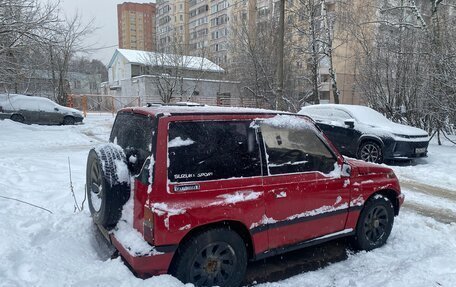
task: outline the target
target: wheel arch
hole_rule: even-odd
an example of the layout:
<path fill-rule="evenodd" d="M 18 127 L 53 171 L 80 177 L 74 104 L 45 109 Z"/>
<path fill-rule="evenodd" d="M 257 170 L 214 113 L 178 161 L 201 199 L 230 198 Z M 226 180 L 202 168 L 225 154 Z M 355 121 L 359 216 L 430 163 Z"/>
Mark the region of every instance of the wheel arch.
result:
<path fill-rule="evenodd" d="M 385 145 L 383 140 L 378 136 L 374 135 L 362 135 L 358 140 L 357 149 L 358 151 L 362 144 L 368 141 L 373 141 L 379 144 L 382 149 L 383 149 Z"/>
<path fill-rule="evenodd" d="M 172 270 L 172 266 L 173 267 L 178 254 L 179 249 L 189 240 L 193 237 L 208 230 L 212 229 L 223 228 L 227 229 L 232 230 L 238 234 L 246 244 L 246 248 L 247 254 L 248 259 L 252 259 L 254 256 L 254 247 L 253 243 L 252 238 L 246 226 L 242 222 L 233 220 L 225 220 L 223 221 L 215 222 L 196 227 L 187 233 L 180 241 L 177 249 L 173 256 L 173 258 L 169 267 L 169 270 Z"/>
<path fill-rule="evenodd" d="M 399 204 L 398 193 L 392 189 L 382 189 L 384 190 L 380 190 L 372 194 L 366 201 L 370 200 L 376 195 L 381 195 L 387 198 L 390 200 L 393 206 L 394 211 L 394 215 L 396 216 L 399 214 L 399 210 L 400 206 Z"/>
<path fill-rule="evenodd" d="M 19 116 L 23 118 L 25 122 L 26 118 L 23 114 L 22 114 L 18 112 L 14 112 L 10 115 L 10 119 L 15 116 Z"/>
<path fill-rule="evenodd" d="M 65 122 L 65 119 L 70 118 L 74 121 L 76 121 L 76 118 L 72 115 L 66 114 L 62 116 L 62 124 L 66 123 Z"/>

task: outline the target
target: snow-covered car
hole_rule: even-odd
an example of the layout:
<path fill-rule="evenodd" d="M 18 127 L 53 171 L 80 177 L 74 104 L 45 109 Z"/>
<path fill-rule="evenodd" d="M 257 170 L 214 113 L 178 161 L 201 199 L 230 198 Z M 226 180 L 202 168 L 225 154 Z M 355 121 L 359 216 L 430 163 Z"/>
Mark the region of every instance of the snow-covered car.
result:
<path fill-rule="evenodd" d="M 87 197 L 92 218 L 99 229 L 140 277 L 170 273 L 185 283 L 190 282 L 198 286 L 238 287 L 243 280 L 248 262 L 291 251 L 348 235 L 360 249 L 371 250 L 385 244 L 404 200 L 397 177 L 390 168 L 341 156 L 309 117 L 275 111 L 239 108 L 173 106 L 169 105 L 138 108 L 125 108 L 118 113 L 110 135 L 110 143 L 92 148 L 88 156 L 86 174 Z"/>
<path fill-rule="evenodd" d="M 75 109 L 62 106 L 46 98 L 40 97 L 21 95 L 11 95 L 9 96 L 3 95 L 0 98 L 0 106 L 4 116 L 1 118 L 8 118 L 14 121 L 23 123 L 34 124 L 48 124 L 50 125 L 55 124 L 72 125 L 83 121 L 83 114 L 79 111 Z"/>
<path fill-rule="evenodd" d="M 299 113 L 311 117 L 324 132 L 329 139 L 339 150 L 344 155 L 364 160 L 370 162 L 381 163 L 388 160 L 403 160 L 427 156 L 427 150 L 429 142 L 429 136 L 427 132 L 418 128 L 392 122 L 380 113 L 366 106 L 354 105 L 328 104 L 306 106 L 301 109 Z"/>

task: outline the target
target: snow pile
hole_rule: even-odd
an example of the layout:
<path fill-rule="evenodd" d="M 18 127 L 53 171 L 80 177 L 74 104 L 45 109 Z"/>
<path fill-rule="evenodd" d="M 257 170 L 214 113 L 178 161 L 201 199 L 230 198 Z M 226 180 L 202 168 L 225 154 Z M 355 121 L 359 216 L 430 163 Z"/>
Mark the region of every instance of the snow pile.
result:
<path fill-rule="evenodd" d="M 164 253 L 159 252 L 152 246 L 147 243 L 143 238 L 140 232 L 133 228 L 130 224 L 123 220 L 122 220 L 117 224 L 116 229 L 113 233 L 115 237 L 126 249 L 131 255 L 135 256 L 158 255 Z"/>
<path fill-rule="evenodd" d="M 315 286 L 360 287 L 411 286 L 418 287 L 441 286 L 454 286 L 456 281 L 456 274 L 454 270 L 456 263 L 456 224 L 447 225 L 441 224 L 430 218 L 420 216 L 404 210 L 401 215 L 395 218 L 395 224 L 389 239 L 383 247 L 367 252 L 350 253 L 347 259 L 318 270 L 297 275 L 285 280 L 273 283 L 267 283 L 256 285 L 258 287 L 278 287 Z"/>

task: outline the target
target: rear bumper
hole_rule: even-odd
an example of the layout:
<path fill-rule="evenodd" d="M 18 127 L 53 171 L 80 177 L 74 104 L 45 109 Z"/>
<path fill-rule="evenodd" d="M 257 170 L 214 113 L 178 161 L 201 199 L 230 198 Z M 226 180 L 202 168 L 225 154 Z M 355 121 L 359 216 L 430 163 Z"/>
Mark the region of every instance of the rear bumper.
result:
<path fill-rule="evenodd" d="M 117 240 L 115 236 L 100 225 L 96 224 L 96 225 L 101 233 L 105 238 L 109 242 L 114 246 L 131 268 L 135 275 L 141 278 L 145 278 L 156 275 L 166 274 L 169 268 L 177 246 L 163 246 L 161 247 L 151 246 L 151 249 L 155 249 L 157 251 L 152 255 L 140 256 L 136 256 L 132 255 L 122 243 Z"/>
<path fill-rule="evenodd" d="M 163 248 L 162 252 L 160 247 L 156 247 L 158 254 L 142 256 L 135 256 L 129 253 L 127 249 L 111 234 L 110 237 L 112 243 L 120 253 L 124 259 L 128 264 L 137 276 L 141 278 L 146 278 L 151 276 L 165 274 L 167 273 L 172 260 L 174 254 L 174 250 L 165 250 L 168 248 Z"/>

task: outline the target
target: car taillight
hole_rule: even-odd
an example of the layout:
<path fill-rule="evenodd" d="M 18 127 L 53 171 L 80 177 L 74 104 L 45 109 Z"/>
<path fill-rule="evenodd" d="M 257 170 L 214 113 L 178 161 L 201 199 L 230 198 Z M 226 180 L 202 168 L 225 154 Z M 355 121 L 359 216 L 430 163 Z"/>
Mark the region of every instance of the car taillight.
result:
<path fill-rule="evenodd" d="M 153 226 L 153 214 L 151 210 L 147 207 L 145 207 L 144 212 L 144 221 L 143 226 L 144 234 L 143 232 L 144 239 L 152 245 L 154 245 Z"/>

